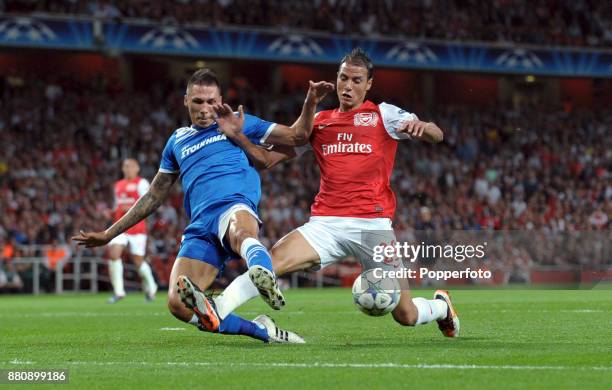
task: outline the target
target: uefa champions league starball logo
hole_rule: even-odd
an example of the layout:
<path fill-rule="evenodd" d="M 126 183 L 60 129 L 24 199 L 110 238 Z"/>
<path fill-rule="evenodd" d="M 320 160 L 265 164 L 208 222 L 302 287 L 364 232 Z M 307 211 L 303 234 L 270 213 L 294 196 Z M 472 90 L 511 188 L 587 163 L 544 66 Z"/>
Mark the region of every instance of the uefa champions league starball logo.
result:
<path fill-rule="evenodd" d="M 415 42 L 408 42 L 406 43 L 398 44 L 392 47 L 387 53 L 385 57 L 399 62 L 408 62 L 427 63 L 436 62 L 438 59 L 435 53 L 428 47 Z"/>
<path fill-rule="evenodd" d="M 306 57 L 307 56 L 318 56 L 323 54 L 323 49 L 312 39 L 296 34 L 281 37 L 275 40 L 268 46 L 267 51 L 282 55 L 295 55 L 295 54 Z"/>
<path fill-rule="evenodd" d="M 188 32 L 173 26 L 165 26 L 153 29 L 144 34 L 139 40 L 139 44 L 151 46 L 155 48 L 174 48 L 178 49 L 195 48 L 199 46 L 197 40 Z"/>
<path fill-rule="evenodd" d="M 544 64 L 536 54 L 528 50 L 524 49 L 514 49 L 506 51 L 497 57 L 495 61 L 496 64 L 506 68 L 518 68 L 520 67 L 530 69 L 536 68 L 543 67 Z"/>
<path fill-rule="evenodd" d="M 53 40 L 57 38 L 56 34 L 46 25 L 39 21 L 24 17 L 18 17 L 0 22 L 0 40 L 15 41 L 24 41 L 22 40 L 37 42 L 49 40 Z"/>

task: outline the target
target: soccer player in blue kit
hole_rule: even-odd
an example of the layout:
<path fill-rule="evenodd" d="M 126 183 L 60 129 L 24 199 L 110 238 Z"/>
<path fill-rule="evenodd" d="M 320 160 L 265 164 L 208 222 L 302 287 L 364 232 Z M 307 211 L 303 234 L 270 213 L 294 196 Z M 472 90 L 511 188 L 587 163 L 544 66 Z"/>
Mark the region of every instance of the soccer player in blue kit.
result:
<path fill-rule="evenodd" d="M 224 118 L 217 118 L 213 107 L 222 104 L 221 88 L 216 75 L 208 69 L 200 69 L 193 74 L 188 83 L 184 103 L 188 110 L 192 126 L 178 128 L 169 138 L 163 152 L 159 170 L 146 194 L 119 220 L 103 232 L 81 232 L 72 239 L 87 247 L 105 245 L 113 238 L 148 216 L 163 203 L 176 179 L 180 176 L 184 194 L 184 206 L 190 221 L 184 232 L 179 252 L 170 276 L 168 302 L 169 311 L 178 319 L 196 326 L 201 330 L 230 334 L 242 334 L 267 342 L 304 343 L 303 339 L 295 333 L 278 328 L 270 316 L 260 315 L 251 322 L 231 313 L 222 318 L 209 316 L 214 300 L 207 298 L 202 291 L 208 289 L 222 269 L 225 261 L 240 255 L 249 265 L 248 276 L 258 289 L 262 297 L 273 307 L 284 306 L 284 299 L 276 282 L 269 252 L 257 239 L 261 222 L 256 212 L 261 194 L 260 178 L 253 164 L 238 145 L 229 140 L 218 127 Z M 291 127 L 265 121 L 254 116 L 241 114 L 243 132 L 254 144 L 263 144 L 262 139 L 274 143 L 275 136 L 286 138 L 290 133 L 295 147 L 304 144 L 313 125 L 314 109 L 313 104 L 305 104 L 301 115 Z M 268 154 L 268 165 L 262 168 L 270 167 L 295 156 L 292 146 L 260 152 Z M 321 99 L 333 86 L 326 82 L 311 83 L 306 99 L 311 101 Z"/>

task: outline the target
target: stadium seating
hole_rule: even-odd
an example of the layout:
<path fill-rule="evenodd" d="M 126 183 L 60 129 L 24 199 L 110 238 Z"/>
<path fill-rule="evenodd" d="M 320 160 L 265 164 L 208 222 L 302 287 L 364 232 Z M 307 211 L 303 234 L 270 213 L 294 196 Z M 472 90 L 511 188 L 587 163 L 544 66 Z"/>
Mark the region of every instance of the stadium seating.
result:
<path fill-rule="evenodd" d="M 382 0 L 305 0 L 293 1 L 271 0 L 219 0 L 203 1 L 189 0 L 173 2 L 152 2 L 140 0 L 126 0 L 115 2 L 101 2 L 78 0 L 58 0 L 38 1 L 6 0 L 4 12 L 20 13 L 41 12 L 56 14 L 78 14 L 109 19 L 132 18 L 181 24 L 195 22 L 218 26 L 224 25 L 269 27 L 287 30 L 315 30 L 341 34 L 377 35 L 469 41 L 479 41 L 549 45 L 596 46 L 604 47 L 612 44 L 612 17 L 605 1 L 540 0 L 534 3 L 517 0 L 486 2 L 471 0 L 440 0 L 420 1 Z"/>

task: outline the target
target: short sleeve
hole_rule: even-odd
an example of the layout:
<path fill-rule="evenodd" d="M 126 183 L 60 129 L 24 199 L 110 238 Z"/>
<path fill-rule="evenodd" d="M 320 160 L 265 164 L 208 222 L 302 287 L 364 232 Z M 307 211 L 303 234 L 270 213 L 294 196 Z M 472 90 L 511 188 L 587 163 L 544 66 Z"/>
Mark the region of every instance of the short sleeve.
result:
<path fill-rule="evenodd" d="M 245 114 L 245 120 L 243 128 L 244 133 L 250 141 L 257 145 L 261 145 L 265 144 L 268 137 L 273 130 L 277 123 L 270 122 L 251 115 Z"/>
<path fill-rule="evenodd" d="M 139 196 L 141 197 L 146 194 L 149 189 L 150 185 L 147 179 L 141 178 L 141 179 L 138 184 L 138 188 L 137 188 Z"/>
<path fill-rule="evenodd" d="M 385 129 L 391 138 L 398 140 L 405 139 L 412 139 L 412 137 L 405 133 L 398 133 L 399 128 L 400 129 L 404 122 L 411 120 L 419 120 L 416 115 L 391 104 L 385 103 L 380 103 L 379 108 Z"/>
<path fill-rule="evenodd" d="M 175 135 L 173 134 L 169 139 L 166 144 L 163 151 L 160 165 L 159 172 L 166 173 L 177 173 L 181 170 L 177 161 L 174 153 Z"/>

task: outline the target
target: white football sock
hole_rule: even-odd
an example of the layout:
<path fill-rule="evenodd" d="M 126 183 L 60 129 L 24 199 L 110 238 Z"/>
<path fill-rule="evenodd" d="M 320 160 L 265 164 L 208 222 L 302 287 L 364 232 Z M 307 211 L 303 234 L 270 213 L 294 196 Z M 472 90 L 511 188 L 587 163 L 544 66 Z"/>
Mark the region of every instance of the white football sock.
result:
<path fill-rule="evenodd" d="M 257 289 L 250 279 L 247 273 L 244 273 L 233 280 L 227 288 L 217 297 L 213 298 L 216 305 L 218 316 L 223 319 L 237 308 L 256 296 L 260 295 Z"/>
<path fill-rule="evenodd" d="M 435 320 L 444 319 L 447 315 L 448 306 L 447 306 L 446 302 L 440 299 L 428 300 L 421 297 L 417 297 L 412 299 L 413 302 L 417 308 L 418 314 L 417 321 L 415 325 L 424 324 L 431 322 Z"/>
<path fill-rule="evenodd" d="M 151 268 L 147 261 L 143 261 L 138 270 L 139 275 L 140 275 L 143 288 L 144 291 L 148 294 L 154 295 L 157 290 L 157 286 L 155 282 L 153 277 Z"/>
<path fill-rule="evenodd" d="M 125 296 L 124 284 L 123 275 L 123 264 L 121 259 L 116 259 L 114 260 L 109 260 L 109 273 L 115 296 L 121 296 L 119 297 Z"/>
<path fill-rule="evenodd" d="M 197 327 L 198 325 L 199 327 L 199 320 L 196 314 L 193 314 L 192 318 L 188 321 L 188 323 L 193 325 Z"/>

